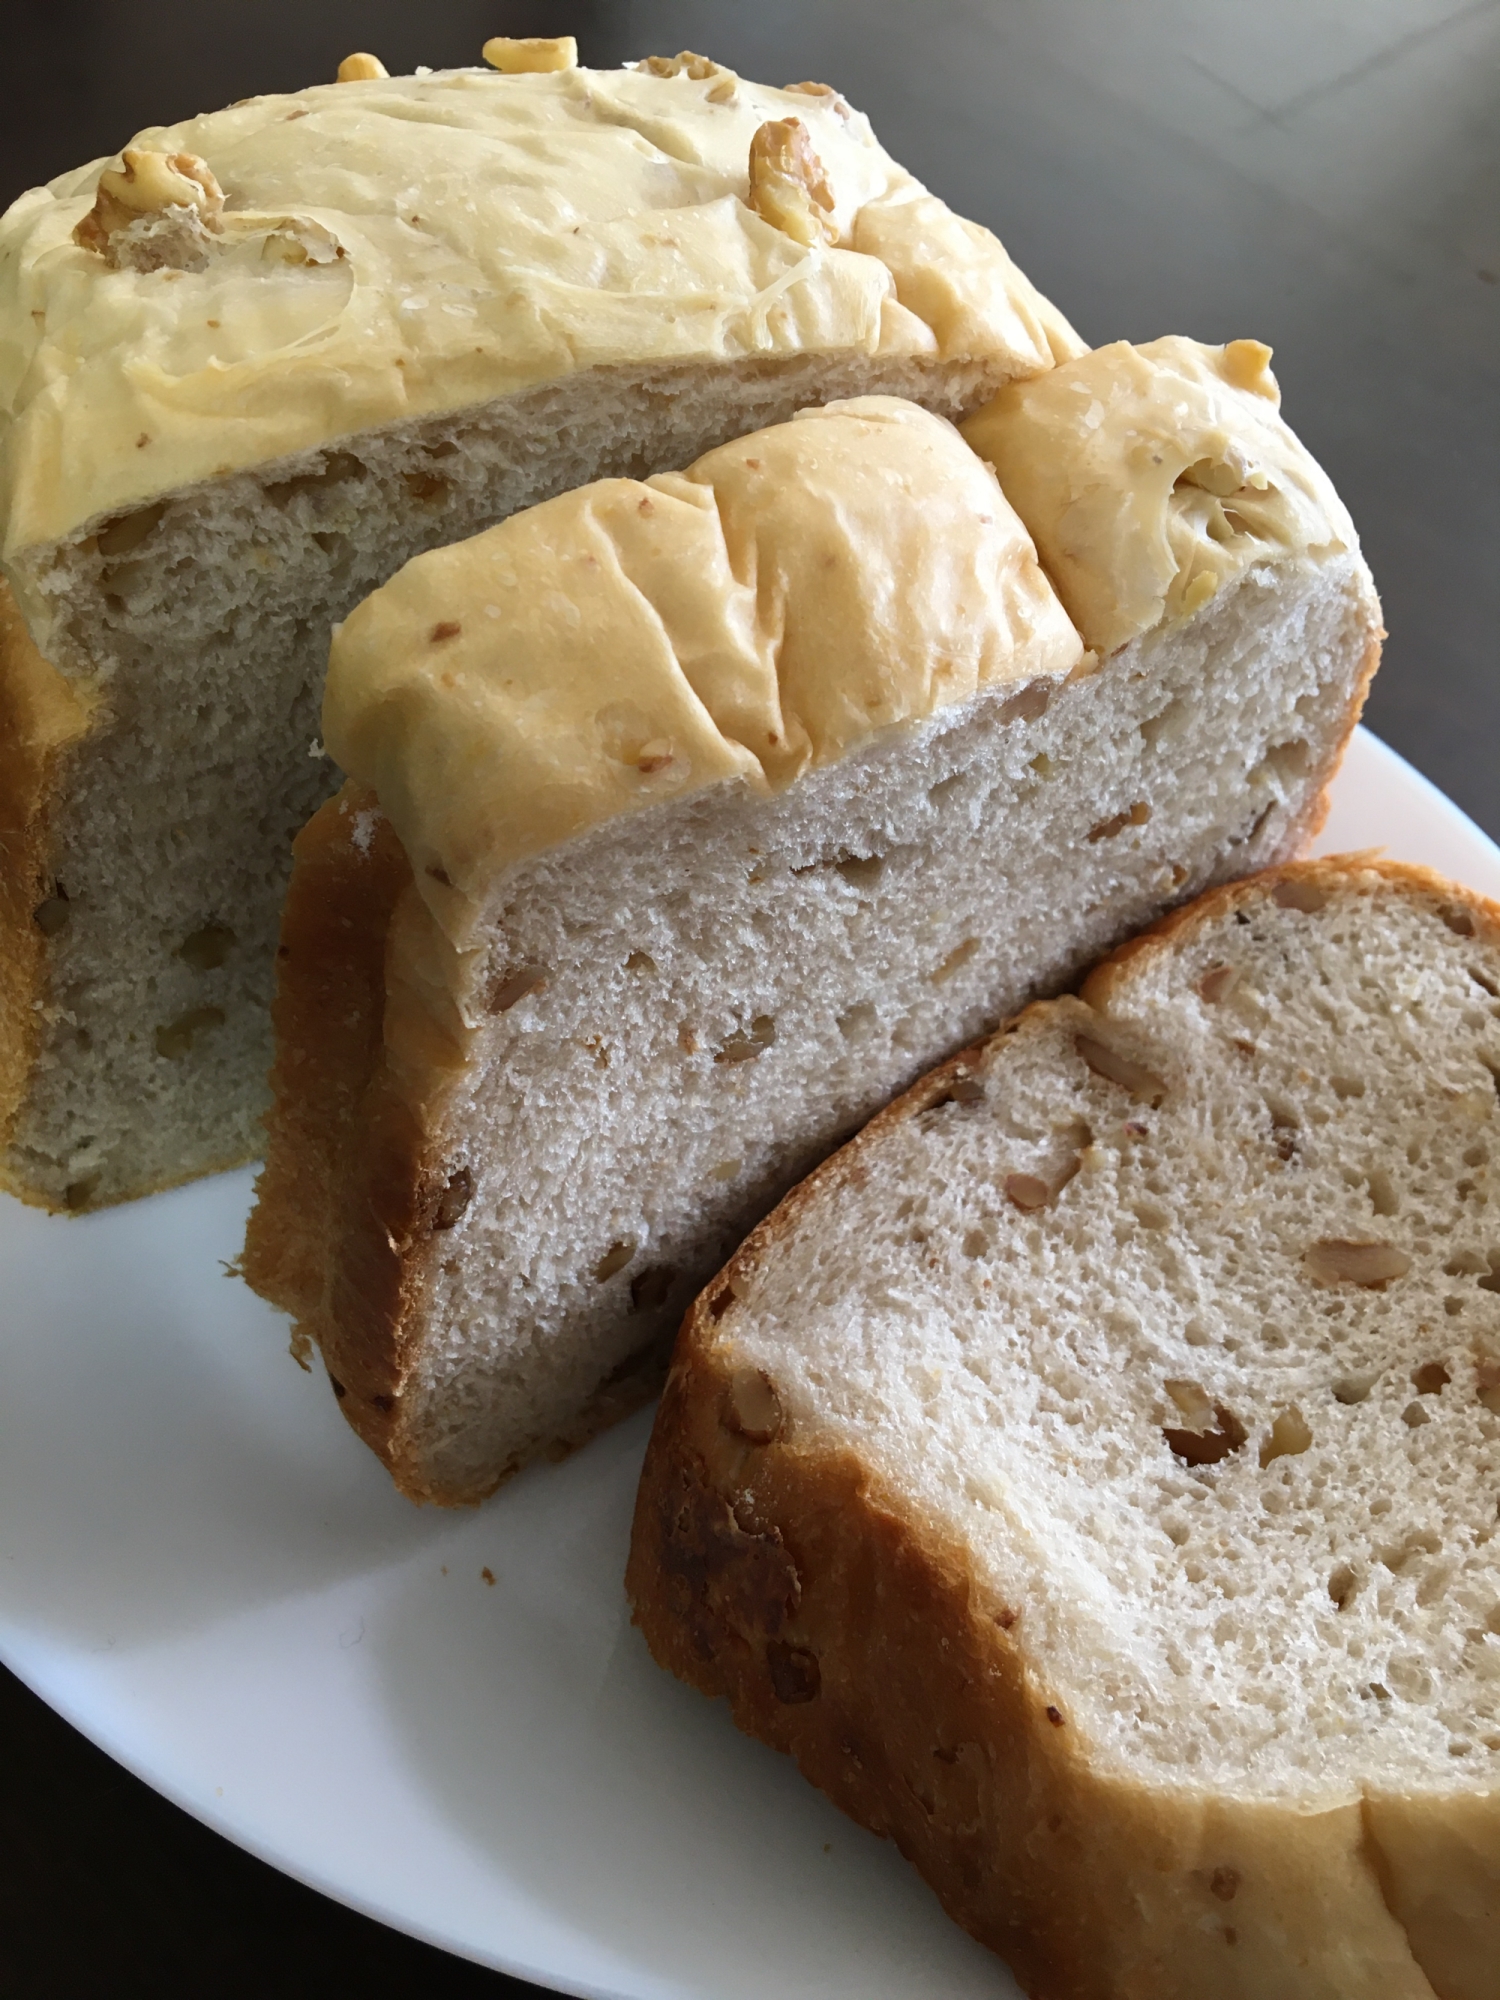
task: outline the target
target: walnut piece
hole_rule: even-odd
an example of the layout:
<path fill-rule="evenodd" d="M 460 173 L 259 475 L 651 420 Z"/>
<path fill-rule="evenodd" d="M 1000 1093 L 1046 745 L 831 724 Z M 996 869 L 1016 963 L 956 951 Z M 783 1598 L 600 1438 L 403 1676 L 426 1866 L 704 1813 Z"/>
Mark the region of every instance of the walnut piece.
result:
<path fill-rule="evenodd" d="M 388 77 L 389 73 L 379 58 L 367 52 L 354 52 L 341 60 L 336 73 L 336 82 L 343 83 L 382 79 Z"/>
<path fill-rule="evenodd" d="M 721 1410 L 721 1419 L 727 1429 L 758 1445 L 764 1445 L 774 1441 L 781 1433 L 784 1423 L 783 1407 L 776 1386 L 762 1370 L 742 1366 L 736 1368 L 726 1387 Z"/>
<path fill-rule="evenodd" d="M 692 80 L 704 81 L 728 77 L 733 79 L 734 73 L 708 58 L 685 49 L 673 57 L 654 56 L 643 59 L 635 66 L 642 72 L 662 77 L 686 76 Z"/>
<path fill-rule="evenodd" d="M 502 74 L 551 73 L 574 69 L 577 65 L 577 39 L 571 36 L 553 38 L 516 38 L 497 36 L 486 41 L 482 50 L 483 60 Z"/>
<path fill-rule="evenodd" d="M 1312 1244 L 1304 1254 L 1303 1261 L 1310 1274 L 1320 1284 L 1350 1283 L 1369 1289 L 1379 1289 L 1408 1273 L 1412 1266 L 1412 1258 L 1397 1247 L 1383 1242 L 1326 1239 Z"/>
<path fill-rule="evenodd" d="M 1262 1442 L 1259 1453 L 1260 1464 L 1264 1469 L 1279 1457 L 1300 1455 L 1308 1450 L 1312 1443 L 1312 1433 L 1300 1409 L 1295 1405 L 1290 1405 L 1275 1417 L 1268 1435 Z"/>
<path fill-rule="evenodd" d="M 121 167 L 105 167 L 99 179 L 94 207 L 74 229 L 73 239 L 79 246 L 102 256 L 110 268 L 201 270 L 207 263 L 211 235 L 218 234 L 225 197 L 212 171 L 199 156 L 131 147 L 124 149 Z"/>
<path fill-rule="evenodd" d="M 761 218 L 806 247 L 836 242 L 838 231 L 833 218 L 835 198 L 824 168 L 799 119 L 788 119 L 763 123 L 752 137 L 749 154 L 749 205 Z"/>
<path fill-rule="evenodd" d="M 1090 1070 L 1156 1108 L 1167 1093 L 1167 1083 L 1153 1071 L 1111 1047 L 1088 1036 L 1080 1034 L 1075 1037 L 1075 1049 Z"/>
<path fill-rule="evenodd" d="M 1046 1181 L 1037 1176 L 1024 1173 L 1014 1173 L 1006 1176 L 1003 1185 L 1004 1194 L 1012 1204 L 1024 1212 L 1033 1212 L 1045 1207 L 1052 1197 L 1052 1189 Z"/>

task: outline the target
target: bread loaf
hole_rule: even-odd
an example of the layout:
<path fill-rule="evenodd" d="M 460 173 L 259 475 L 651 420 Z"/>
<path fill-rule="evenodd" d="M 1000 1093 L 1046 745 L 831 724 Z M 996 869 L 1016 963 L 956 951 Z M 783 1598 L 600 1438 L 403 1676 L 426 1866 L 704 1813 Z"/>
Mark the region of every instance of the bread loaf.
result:
<path fill-rule="evenodd" d="M 0 702 L 15 742 L 0 895 L 0 956 L 16 994 L 0 1023 L 0 1175 L 15 1192 L 55 1207 L 93 1208 L 255 1153 L 270 1053 L 271 959 L 294 833 L 338 779 L 315 738 L 330 626 L 411 556 L 604 473 L 651 473 L 808 404 L 870 390 L 895 391 L 955 417 L 1082 345 L 987 233 L 955 216 L 887 156 L 860 115 L 816 83 L 772 91 L 687 55 L 610 73 L 563 67 L 566 48 L 495 44 L 495 69 L 388 78 L 364 58 L 339 83 L 260 99 L 139 135 L 126 151 L 24 195 L 0 221 Z M 67 725 L 28 734 L 38 701 Z"/>
<path fill-rule="evenodd" d="M 658 1661 L 709 1694 L 727 1696 L 739 1726 L 784 1750 L 856 1820 L 895 1839 L 962 1924 L 1009 1958 L 1026 1992 L 1054 2000 L 1494 2000 L 1500 1968 L 1500 1099 L 1500 909 L 1434 876 L 1357 857 L 1292 867 L 1210 894 L 1107 960 L 1074 996 L 1043 1003 L 928 1077 L 786 1199 L 695 1304 L 683 1329 L 640 1486 L 628 1580 L 637 1618 Z"/>
<path fill-rule="evenodd" d="M 1312 827 L 1378 652 L 1378 613 L 1347 515 L 1262 393 L 1235 382 L 1241 352 L 1168 343 L 1074 360 L 1079 428 L 1050 421 L 1045 451 L 1067 462 L 1095 452 L 1101 422 L 1123 454 L 1150 431 L 1140 398 L 1110 392 L 1121 368 L 1147 383 L 1176 428 L 1156 443 L 1196 467 L 1235 451 L 1263 513 L 1212 545 L 1234 555 L 1193 609 L 1164 599 L 1107 657 L 1086 650 L 991 471 L 942 420 L 889 398 L 839 404 L 717 449 L 681 475 L 599 483 L 410 564 L 341 627 L 330 664 L 323 734 L 351 784 L 301 836 L 282 940 L 275 1111 L 244 1269 L 320 1350 L 347 1416 L 414 1498 L 473 1501 L 534 1452 L 568 1442 L 646 1389 L 685 1303 L 747 1228 L 816 1161 L 922 1070 L 1198 887 L 1294 850 Z M 1140 546 L 1118 539 L 1093 558 L 1125 575 L 1167 537 L 1184 563 L 1199 561 L 1197 539 L 1167 530 L 1205 489 L 1168 485 L 1134 506 Z M 1044 500 L 1029 525 L 1040 542 L 1051 532 Z"/>

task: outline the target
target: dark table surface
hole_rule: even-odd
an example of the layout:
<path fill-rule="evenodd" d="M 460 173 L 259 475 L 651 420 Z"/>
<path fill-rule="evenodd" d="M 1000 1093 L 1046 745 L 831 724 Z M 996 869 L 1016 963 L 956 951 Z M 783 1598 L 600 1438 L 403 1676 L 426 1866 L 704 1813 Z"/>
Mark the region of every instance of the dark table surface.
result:
<path fill-rule="evenodd" d="M 1288 417 L 1344 491 L 1383 593 L 1391 639 L 1365 720 L 1488 829 L 1500 836 L 1500 661 L 1500 173 L 1500 0 L 1265 0 L 1254 9 L 1208 0 L 780 0 L 576 0 L 567 11 L 471 0 L 272 0 L 218 9 L 164 0 L 142 10 L 96 0 L 5 0 L 0 22 L 0 199 L 119 145 L 136 129 L 251 94 L 326 79 L 349 49 L 374 49 L 392 71 L 475 62 L 487 34 L 576 32 L 583 61 L 600 67 L 689 45 L 763 81 L 826 80 L 870 114 L 887 148 L 959 210 L 987 224 L 1092 343 L 1181 331 L 1211 341 L 1252 334 L 1273 344 Z M 135 1988 L 156 1996 L 462 1995 L 533 1990 L 380 1928 L 253 1861 L 147 1790 L 0 1672 L 0 1995 L 93 1996 Z"/>

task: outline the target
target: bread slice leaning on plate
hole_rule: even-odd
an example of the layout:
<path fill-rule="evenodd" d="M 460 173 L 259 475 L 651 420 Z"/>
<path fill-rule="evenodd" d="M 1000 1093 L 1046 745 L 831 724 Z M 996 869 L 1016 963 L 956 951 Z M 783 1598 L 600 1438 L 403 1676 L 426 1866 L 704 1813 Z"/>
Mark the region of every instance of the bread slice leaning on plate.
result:
<path fill-rule="evenodd" d="M 1500 908 L 1427 873 L 1353 857 L 1294 866 L 1213 892 L 1116 953 L 1072 996 L 1043 1003 L 926 1078 L 788 1197 L 695 1304 L 681 1335 L 640 1487 L 628 1579 L 637 1619 L 660 1663 L 731 1706 L 740 1727 L 784 1750 L 854 1818 L 899 1842 L 959 1921 L 1010 1960 L 1028 1993 L 1058 2000 L 1495 2000 L 1500 1940 Z"/>
<path fill-rule="evenodd" d="M 883 151 L 864 117 L 821 84 L 771 90 L 686 54 L 609 72 L 574 67 L 571 42 L 504 44 L 489 49 L 502 66 L 390 77 L 366 59 L 333 84 L 257 97 L 138 136 L 123 152 L 26 193 L 0 219 L 0 739 L 7 742 L 0 869 L 0 1185 L 51 1208 L 92 1209 L 255 1156 L 266 1097 L 275 942 L 294 834 L 340 781 L 316 740 L 330 628 L 408 559 L 593 478 L 680 467 L 714 444 L 838 396 L 899 393 L 955 419 L 1084 345 L 987 232 L 955 215 Z"/>
<path fill-rule="evenodd" d="M 1087 650 L 1036 557 L 1050 501 L 1023 526 L 988 467 L 944 421 L 891 398 L 840 404 L 719 448 L 682 475 L 597 483 L 412 564 L 345 622 L 332 652 L 323 734 L 351 783 L 302 835 L 282 936 L 275 1112 L 244 1269 L 321 1352 L 347 1416 L 415 1498 L 473 1501 L 536 1451 L 569 1443 L 648 1393 L 684 1306 L 749 1227 L 805 1172 L 920 1072 L 1199 887 L 1296 849 L 1313 825 L 1378 652 L 1378 612 L 1347 516 L 1264 394 L 1264 351 L 1218 350 L 1171 342 L 1081 358 L 1073 398 L 1039 447 L 1094 481 L 1099 460 L 1129 521 L 1097 536 L 1085 559 L 1129 583 L 1141 623 L 1105 657 Z M 1258 526 L 1216 542 L 1196 532 L 1204 488 L 1173 489 L 1178 471 L 1232 460 L 1256 497 Z M 1217 566 L 1192 610 L 1167 600 L 1206 542 Z M 1118 459 L 1152 437 L 1153 479 L 1131 490 Z"/>

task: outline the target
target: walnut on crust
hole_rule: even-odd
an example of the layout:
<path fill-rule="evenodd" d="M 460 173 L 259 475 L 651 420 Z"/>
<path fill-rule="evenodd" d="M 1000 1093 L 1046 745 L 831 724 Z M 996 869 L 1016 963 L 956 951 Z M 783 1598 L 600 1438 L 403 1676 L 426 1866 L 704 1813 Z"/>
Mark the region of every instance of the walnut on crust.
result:
<path fill-rule="evenodd" d="M 379 58 L 368 52 L 353 52 L 341 61 L 336 72 L 336 81 L 342 83 L 383 79 L 389 77 L 389 72 Z"/>
<path fill-rule="evenodd" d="M 201 270 L 207 263 L 210 236 L 218 233 L 225 197 L 210 167 L 197 155 L 129 147 L 124 150 L 121 167 L 106 167 L 99 178 L 94 207 L 75 228 L 72 239 L 83 248 L 100 254 L 111 268 Z"/>
<path fill-rule="evenodd" d="M 686 76 L 693 80 L 704 81 L 724 77 L 732 77 L 734 73 L 710 59 L 691 51 L 683 50 L 673 57 L 653 56 L 641 60 L 634 66 L 640 71 L 662 77 Z"/>
<path fill-rule="evenodd" d="M 550 38 L 535 37 L 519 38 L 496 36 L 486 41 L 482 49 L 483 61 L 503 74 L 556 73 L 577 67 L 577 42 L 573 36 Z"/>
<path fill-rule="evenodd" d="M 808 247 L 837 241 L 838 230 L 833 218 L 835 199 L 826 171 L 801 122 L 796 119 L 766 121 L 752 136 L 749 153 L 749 205 L 761 218 Z"/>

